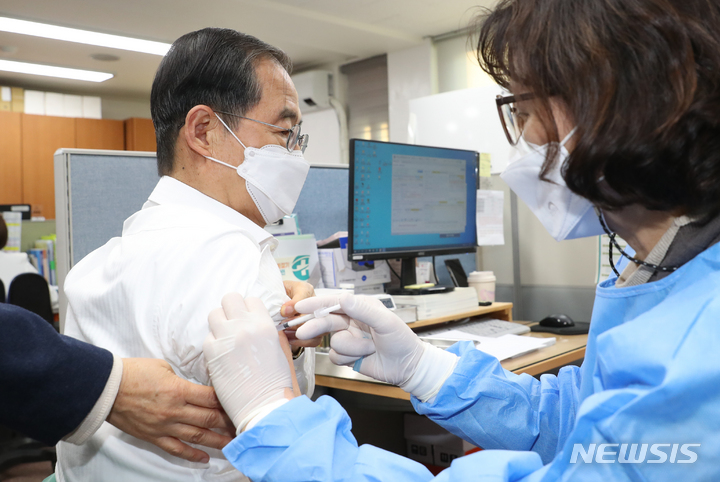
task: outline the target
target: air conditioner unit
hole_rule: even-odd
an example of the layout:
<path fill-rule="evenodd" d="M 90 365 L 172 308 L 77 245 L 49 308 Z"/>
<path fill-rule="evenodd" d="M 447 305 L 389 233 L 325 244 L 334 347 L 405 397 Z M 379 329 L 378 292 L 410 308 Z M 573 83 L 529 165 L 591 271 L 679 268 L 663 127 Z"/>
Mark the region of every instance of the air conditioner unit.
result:
<path fill-rule="evenodd" d="M 332 78 L 332 72 L 327 71 L 313 70 L 291 76 L 298 94 L 301 112 L 306 113 L 326 109 L 331 107 L 330 98 L 333 94 Z"/>

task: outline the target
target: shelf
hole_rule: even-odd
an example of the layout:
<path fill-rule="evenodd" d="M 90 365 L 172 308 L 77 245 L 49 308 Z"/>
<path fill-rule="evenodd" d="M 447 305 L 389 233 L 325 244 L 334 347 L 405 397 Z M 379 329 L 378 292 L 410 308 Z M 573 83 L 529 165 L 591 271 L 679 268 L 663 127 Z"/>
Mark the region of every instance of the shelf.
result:
<path fill-rule="evenodd" d="M 513 304 L 508 302 L 494 302 L 492 305 L 479 307 L 474 310 L 429 319 L 421 320 L 407 324 L 411 329 L 415 329 L 439 324 L 454 321 L 465 318 L 487 315 L 493 315 L 498 319 L 508 321 L 512 321 L 512 308 Z"/>

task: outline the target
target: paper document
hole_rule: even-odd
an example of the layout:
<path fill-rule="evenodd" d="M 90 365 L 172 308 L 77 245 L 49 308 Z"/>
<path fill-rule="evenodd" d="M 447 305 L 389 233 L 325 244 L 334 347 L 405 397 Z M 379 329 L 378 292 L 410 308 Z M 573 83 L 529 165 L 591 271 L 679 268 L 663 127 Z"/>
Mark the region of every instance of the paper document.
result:
<path fill-rule="evenodd" d="M 486 353 L 495 357 L 500 361 L 522 355 L 535 350 L 555 344 L 556 338 L 552 337 L 548 338 L 540 338 L 508 334 L 493 338 L 474 335 L 458 330 L 449 330 L 444 332 L 421 338 L 427 339 L 446 340 L 466 340 L 473 341 L 478 349 Z"/>
<path fill-rule="evenodd" d="M 491 154 L 487 153 L 480 153 L 479 158 L 479 176 L 482 177 L 489 178 L 491 175 Z"/>
<path fill-rule="evenodd" d="M 484 190 L 477 190 L 476 218 L 477 242 L 479 246 L 504 245 L 504 240 L 503 217 L 504 191 Z"/>

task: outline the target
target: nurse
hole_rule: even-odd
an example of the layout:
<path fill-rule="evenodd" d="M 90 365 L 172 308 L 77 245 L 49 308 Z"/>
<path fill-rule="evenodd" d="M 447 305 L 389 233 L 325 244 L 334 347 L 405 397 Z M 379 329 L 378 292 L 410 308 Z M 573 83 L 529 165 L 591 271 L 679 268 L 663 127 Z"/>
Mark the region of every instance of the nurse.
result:
<path fill-rule="evenodd" d="M 299 339 L 333 331 L 331 359 L 376 379 L 397 385 L 412 394 L 414 408 L 450 431 L 487 450 L 455 460 L 437 479 L 512 481 L 720 480 L 720 189 L 720 5 L 714 0 L 504 0 L 483 20 L 478 43 L 479 64 L 513 95 L 497 100 L 508 138 L 520 151 L 503 176 L 556 239 L 593 235 L 605 230 L 620 235 L 634 250 L 624 271 L 598 285 L 584 363 L 538 379 L 505 371 L 496 360 L 463 341 L 445 351 L 421 342 L 403 322 L 375 300 L 356 296 L 309 299 L 295 305 L 302 314 L 340 302 L 342 313 L 311 321 L 296 331 Z M 257 301 L 231 295 L 209 318 L 213 334 L 204 345 L 217 395 L 238 428 L 238 437 L 223 450 L 228 460 L 254 481 L 347 480 L 428 481 L 433 477 L 421 464 L 370 446 L 357 447 L 346 412 L 332 398 L 322 397 L 315 402 L 290 394 L 291 369 L 283 362 L 272 322 Z"/>

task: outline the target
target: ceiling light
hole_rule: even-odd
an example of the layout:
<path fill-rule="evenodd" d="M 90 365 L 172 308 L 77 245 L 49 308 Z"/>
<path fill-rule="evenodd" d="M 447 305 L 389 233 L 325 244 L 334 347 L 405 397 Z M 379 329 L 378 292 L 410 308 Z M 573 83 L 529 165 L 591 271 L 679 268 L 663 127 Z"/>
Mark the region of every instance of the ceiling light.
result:
<path fill-rule="evenodd" d="M 90 57 L 95 60 L 107 62 L 116 61 L 120 60 L 120 57 L 116 55 L 109 54 L 103 53 L 97 53 L 95 54 L 91 54 Z"/>
<path fill-rule="evenodd" d="M 4 60 L 0 60 L 0 71 L 46 76 L 94 82 L 103 82 L 113 77 L 113 74 L 107 73 L 83 70 L 37 64 Z"/>
<path fill-rule="evenodd" d="M 171 44 L 89 31 L 15 19 L 0 16 L 0 31 L 28 35 L 45 38 L 119 49 L 164 56 L 170 48 Z"/>

